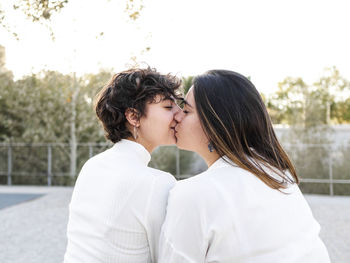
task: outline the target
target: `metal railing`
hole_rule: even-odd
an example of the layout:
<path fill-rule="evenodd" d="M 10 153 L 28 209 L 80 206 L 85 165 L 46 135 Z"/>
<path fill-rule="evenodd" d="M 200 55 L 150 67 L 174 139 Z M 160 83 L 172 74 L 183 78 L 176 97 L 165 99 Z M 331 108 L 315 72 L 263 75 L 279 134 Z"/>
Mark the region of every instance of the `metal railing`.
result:
<path fill-rule="evenodd" d="M 58 161 L 65 162 L 66 169 L 59 171 L 53 171 L 53 148 L 69 149 L 71 144 L 63 143 L 36 143 L 32 144 L 24 143 L 0 143 L 0 176 L 7 176 L 7 185 L 13 185 L 13 176 L 46 176 L 48 186 L 52 186 L 52 176 L 68 176 L 75 177 L 76 175 L 69 172 L 67 168 L 69 165 L 69 161 L 67 157 L 69 157 L 69 151 L 64 151 Z M 23 170 L 14 169 L 16 162 L 14 155 L 14 148 L 21 149 L 28 148 L 37 150 L 38 148 L 45 149 L 45 158 L 36 156 L 36 165 L 41 167 L 40 171 L 29 171 L 25 169 Z M 87 148 L 85 156 L 80 162 L 81 163 L 94 156 L 94 155 L 111 146 L 111 143 L 80 143 L 77 147 Z M 19 156 L 21 157 L 19 161 L 21 163 L 20 167 L 25 167 L 30 170 L 31 163 L 26 165 L 25 156 L 26 152 L 24 152 L 24 156 Z M 5 163 L 7 163 L 7 169 L 4 169 Z M 46 171 L 42 169 L 45 165 Z M 30 159 L 30 154 L 26 156 Z M 99 148 L 96 152 L 95 148 Z"/>
<path fill-rule="evenodd" d="M 345 144 L 341 145 L 329 144 L 283 144 L 284 147 L 291 157 L 297 169 L 297 172 L 300 177 L 300 183 L 327 184 L 329 187 L 329 195 L 334 196 L 334 186 L 337 184 L 348 184 L 350 187 L 350 145 Z M 317 173 L 315 173 L 315 178 L 305 177 L 304 171 L 305 165 L 313 164 L 314 167 L 318 165 L 323 166 L 323 172 L 326 171 L 326 178 L 318 178 Z M 341 175 L 339 170 L 337 173 L 337 177 L 334 176 L 334 167 L 338 170 L 341 166 L 342 173 Z M 301 162 L 304 162 L 304 168 L 297 164 L 302 158 L 307 158 Z M 318 150 L 318 156 L 313 155 L 311 154 Z M 303 156 L 297 156 L 298 154 Z M 310 174 L 309 170 L 308 174 Z"/>
<path fill-rule="evenodd" d="M 7 177 L 6 182 L 4 180 L 0 183 L 10 185 L 15 184 L 12 178 L 30 176 L 35 177 L 40 176 L 46 178 L 46 184 L 49 186 L 53 185 L 53 177 L 67 177 L 74 181 L 76 176 L 70 173 L 69 164 L 70 145 L 62 143 L 40 143 L 35 144 L 15 143 L 10 144 L 4 143 L 0 143 L 0 176 Z M 285 144 L 284 146 L 294 163 L 301 178 L 301 183 L 307 185 L 315 185 L 319 184 L 328 185 L 327 194 L 332 195 L 337 194 L 335 190 L 335 186 L 342 185 L 348 185 L 350 194 L 350 145 L 337 146 L 328 144 L 302 144 L 291 145 Z M 86 160 L 110 147 L 110 143 L 80 143 L 78 146 L 77 165 L 76 170 L 79 171 Z M 181 173 L 180 169 L 181 165 L 180 158 L 181 153 L 176 147 L 172 147 L 170 152 L 175 153 L 175 162 L 168 164 L 174 166 L 173 173 L 179 179 L 184 179 L 194 175 L 189 172 Z"/>

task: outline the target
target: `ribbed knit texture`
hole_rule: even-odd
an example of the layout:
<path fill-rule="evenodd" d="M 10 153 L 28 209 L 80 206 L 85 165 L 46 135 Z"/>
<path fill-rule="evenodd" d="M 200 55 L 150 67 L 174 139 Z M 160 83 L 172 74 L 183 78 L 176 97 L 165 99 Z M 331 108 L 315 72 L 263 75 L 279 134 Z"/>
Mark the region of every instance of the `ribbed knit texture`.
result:
<path fill-rule="evenodd" d="M 229 263 L 239 262 L 244 263 L 330 263 L 327 250 L 319 236 L 320 226 L 313 216 L 309 207 L 297 185 L 292 185 L 282 193 L 269 187 L 253 174 L 236 166 L 232 166 L 222 159 L 218 159 L 206 172 L 186 180 L 179 181 L 170 192 L 165 223 L 164 223 L 160 239 L 160 246 L 159 263 L 202 263 L 206 262 Z"/>
<path fill-rule="evenodd" d="M 150 160 L 150 154 L 142 145 L 128 140 L 121 140 L 110 149 L 88 160 L 83 167 L 78 177 L 73 193 L 69 209 L 69 220 L 67 228 L 68 243 L 64 263 L 82 262 L 87 263 L 104 262 L 143 263 L 156 262 L 157 260 L 160 229 L 164 219 L 168 193 L 175 183 L 175 179 L 171 174 L 147 167 Z"/>

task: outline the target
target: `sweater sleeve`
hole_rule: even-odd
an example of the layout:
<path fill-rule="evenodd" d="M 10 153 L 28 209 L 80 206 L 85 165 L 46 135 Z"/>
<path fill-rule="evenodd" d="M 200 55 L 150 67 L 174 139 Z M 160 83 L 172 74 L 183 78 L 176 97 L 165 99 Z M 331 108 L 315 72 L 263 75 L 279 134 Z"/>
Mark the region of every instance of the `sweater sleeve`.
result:
<path fill-rule="evenodd" d="M 161 173 L 157 172 L 157 175 L 155 175 L 150 191 L 150 197 L 147 204 L 146 223 L 146 227 L 147 237 L 149 245 L 152 262 L 154 263 L 158 262 L 158 249 L 159 239 L 161 228 L 165 218 L 165 213 L 168 197 L 169 192 L 171 188 L 175 185 L 176 181 L 172 175 L 168 173 Z"/>
<path fill-rule="evenodd" d="M 206 234 L 206 219 L 203 215 L 203 205 L 200 201 L 200 197 L 192 190 L 196 189 L 180 184 L 183 182 L 178 182 L 178 184 L 170 191 L 165 222 L 162 227 L 159 246 L 159 263 L 200 263 L 205 261 L 205 256 L 208 245 Z"/>

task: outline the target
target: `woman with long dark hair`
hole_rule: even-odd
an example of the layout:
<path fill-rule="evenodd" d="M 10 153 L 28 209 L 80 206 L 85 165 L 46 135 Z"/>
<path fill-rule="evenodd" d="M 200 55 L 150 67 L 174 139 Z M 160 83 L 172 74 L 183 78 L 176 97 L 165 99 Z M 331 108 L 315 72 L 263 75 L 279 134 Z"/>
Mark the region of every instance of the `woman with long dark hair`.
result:
<path fill-rule="evenodd" d="M 181 181 L 170 191 L 165 222 L 163 226 L 160 241 L 160 263 L 180 262 L 261 263 L 298 263 L 329 263 L 329 258 L 327 250 L 319 236 L 320 227 L 314 218 L 311 211 L 298 186 L 299 180 L 292 163 L 276 138 L 267 110 L 257 90 L 247 78 L 235 72 L 223 70 L 212 70 L 195 78 L 191 89 L 187 94 L 183 111 L 176 114 L 175 118 L 178 122 L 176 129 L 177 144 L 179 148 L 196 152 L 203 157 L 209 168 L 203 173 L 186 180 Z"/>
<path fill-rule="evenodd" d="M 169 75 L 164 75 L 151 68 L 145 69 L 132 69 L 116 74 L 100 92 L 97 98 L 96 107 L 96 113 L 104 128 L 107 139 L 114 143 L 113 147 L 89 159 L 84 165 L 77 179 L 69 209 L 69 220 L 67 230 L 68 242 L 64 263 L 125 262 L 157 262 L 159 237 L 161 226 L 164 220 L 166 204 L 169 190 L 175 183 L 174 177 L 170 174 L 148 167 L 152 152 L 157 146 L 175 144 L 174 129 L 175 125 L 174 114 L 180 110 L 175 102 L 180 82 L 176 77 Z"/>

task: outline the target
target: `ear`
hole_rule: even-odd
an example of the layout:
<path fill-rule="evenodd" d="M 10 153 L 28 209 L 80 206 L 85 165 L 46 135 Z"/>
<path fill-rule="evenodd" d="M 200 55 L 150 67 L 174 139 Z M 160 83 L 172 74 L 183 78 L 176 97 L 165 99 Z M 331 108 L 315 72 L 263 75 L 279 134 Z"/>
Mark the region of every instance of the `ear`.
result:
<path fill-rule="evenodd" d="M 139 113 L 136 109 L 132 108 L 128 108 L 125 112 L 125 116 L 128 122 L 131 126 L 134 126 L 139 127 Z"/>

